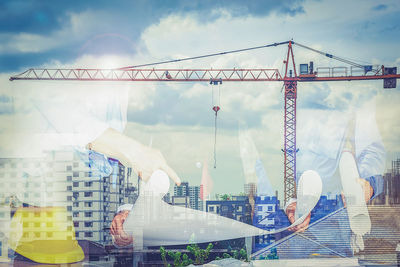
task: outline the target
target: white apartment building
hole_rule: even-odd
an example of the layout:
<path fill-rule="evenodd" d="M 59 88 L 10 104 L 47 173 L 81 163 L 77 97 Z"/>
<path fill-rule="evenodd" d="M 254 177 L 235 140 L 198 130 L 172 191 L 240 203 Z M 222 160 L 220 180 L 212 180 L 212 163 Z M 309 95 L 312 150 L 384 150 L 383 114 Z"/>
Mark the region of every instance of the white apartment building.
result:
<path fill-rule="evenodd" d="M 203 202 L 200 198 L 200 186 L 189 186 L 189 182 L 182 182 L 180 186 L 177 186 L 175 183 L 174 190 L 174 195 L 172 198 L 172 205 L 184 205 L 181 203 L 184 198 L 182 197 L 189 197 L 188 201 L 185 200 L 185 204 L 186 206 L 196 210 L 203 210 Z M 181 204 L 176 204 L 179 203 Z"/>
<path fill-rule="evenodd" d="M 200 198 L 200 186 L 190 186 L 189 188 L 190 206 L 192 209 L 199 210 L 203 211 L 203 202 Z"/>
<path fill-rule="evenodd" d="M 23 204 L 38 207 L 64 207 L 67 212 L 67 221 L 74 225 L 73 229 L 77 240 L 88 240 L 104 244 L 111 243 L 111 237 L 108 229 L 118 207 L 130 198 L 133 192 L 125 193 L 125 182 L 129 172 L 116 160 L 108 159 L 112 169 L 112 174 L 104 178 L 99 171 L 89 165 L 87 155 L 78 153 L 70 148 L 56 151 L 48 151 L 42 158 L 0 158 L 0 203 L 6 203 L 10 197 L 17 199 L 15 209 Z M 2 230 L 7 228 L 2 226 L 10 223 L 10 206 L 0 207 L 0 223 Z M 0 233 L 0 257 L 8 250 L 7 243 L 7 233 Z"/>

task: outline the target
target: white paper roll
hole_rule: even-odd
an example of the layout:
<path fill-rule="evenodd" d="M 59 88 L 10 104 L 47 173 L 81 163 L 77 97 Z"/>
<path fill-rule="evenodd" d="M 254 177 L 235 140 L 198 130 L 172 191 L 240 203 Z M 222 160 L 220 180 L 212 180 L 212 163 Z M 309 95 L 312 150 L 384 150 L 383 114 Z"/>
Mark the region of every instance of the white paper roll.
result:
<path fill-rule="evenodd" d="M 302 217 L 308 215 L 318 201 L 321 195 L 322 191 L 322 184 L 321 179 L 319 175 L 316 171 L 310 170 L 306 170 L 301 176 L 298 183 L 297 194 L 297 201 L 295 215 L 295 221 Z"/>
<path fill-rule="evenodd" d="M 220 216 L 215 214 L 167 204 L 161 198 L 160 192 L 167 192 L 169 187 L 169 178 L 163 171 L 155 171 L 147 183 L 142 187 L 143 189 L 123 226 L 125 232 L 134 236 L 134 247 L 138 241 L 139 245 L 148 246 L 175 245 L 193 243 L 199 243 L 253 236 L 271 234 L 286 230 L 301 223 L 318 202 L 318 198 L 312 198 L 316 201 L 307 201 L 309 210 L 305 211 L 305 215 L 296 220 L 291 226 L 273 231 L 267 231 L 235 220 Z"/>
<path fill-rule="evenodd" d="M 371 231 L 371 223 L 368 211 L 365 200 L 364 192 L 361 185 L 357 181 L 359 178 L 359 174 L 355 160 L 353 154 L 347 151 L 343 151 L 339 163 L 339 168 L 342 185 L 346 203 L 350 226 L 351 230 L 357 235 L 363 235 Z"/>

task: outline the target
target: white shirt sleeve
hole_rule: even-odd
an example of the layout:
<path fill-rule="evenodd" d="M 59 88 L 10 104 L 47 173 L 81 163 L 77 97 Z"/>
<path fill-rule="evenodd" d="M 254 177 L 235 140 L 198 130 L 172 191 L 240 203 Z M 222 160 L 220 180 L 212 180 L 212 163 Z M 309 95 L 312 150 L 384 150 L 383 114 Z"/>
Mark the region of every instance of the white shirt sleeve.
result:
<path fill-rule="evenodd" d="M 120 211 L 131 210 L 133 209 L 133 204 L 126 204 L 119 206 L 117 210 L 117 213 L 122 212 Z"/>

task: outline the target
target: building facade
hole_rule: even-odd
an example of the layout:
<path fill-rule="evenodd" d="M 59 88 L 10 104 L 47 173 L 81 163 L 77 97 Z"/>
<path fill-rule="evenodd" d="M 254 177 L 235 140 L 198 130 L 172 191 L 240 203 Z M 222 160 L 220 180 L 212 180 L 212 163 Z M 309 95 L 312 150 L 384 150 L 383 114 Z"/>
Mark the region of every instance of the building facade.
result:
<path fill-rule="evenodd" d="M 233 196 L 228 200 L 210 200 L 206 201 L 206 211 L 212 213 L 239 221 L 246 223 L 251 224 L 251 207 L 247 196 Z"/>
<path fill-rule="evenodd" d="M 104 172 L 92 166 L 87 154 L 78 153 L 69 147 L 62 150 L 46 152 L 42 158 L 0 158 L 0 203 L 8 203 L 10 198 L 14 199 L 13 206 L 14 211 L 21 206 L 41 208 L 45 210 L 62 208 L 65 212 L 67 221 L 73 227 L 68 227 L 67 231 L 72 232 L 77 240 L 87 240 L 102 244 L 111 244 L 111 237 L 108 229 L 118 206 L 127 203 L 133 203 L 136 188 L 125 182 L 131 172 L 116 160 L 108 159 L 108 166 L 111 166 L 110 175 L 104 176 Z M 9 225 L 12 217 L 6 208 L 11 209 L 9 205 L 0 209 L 0 225 Z M 2 255 L 8 248 L 4 238 L 0 242 Z M 42 235 L 37 233 L 37 229 L 31 231 L 36 239 L 44 240 Z M 49 235 L 47 228 L 40 224 L 41 230 Z M 25 222 L 25 225 L 31 227 L 30 222 Z M 23 232 L 28 236 L 31 234 Z M 0 235 L 0 239 L 5 235 Z"/>
<path fill-rule="evenodd" d="M 203 210 L 203 202 L 200 198 L 200 186 L 189 186 L 189 182 L 182 182 L 180 186 L 177 186 L 175 183 L 174 190 L 174 196 L 172 197 L 171 204 L 174 205 L 183 205 L 182 203 L 184 202 L 185 206 L 197 210 Z M 190 201 L 186 201 L 184 197 L 188 197 Z"/>

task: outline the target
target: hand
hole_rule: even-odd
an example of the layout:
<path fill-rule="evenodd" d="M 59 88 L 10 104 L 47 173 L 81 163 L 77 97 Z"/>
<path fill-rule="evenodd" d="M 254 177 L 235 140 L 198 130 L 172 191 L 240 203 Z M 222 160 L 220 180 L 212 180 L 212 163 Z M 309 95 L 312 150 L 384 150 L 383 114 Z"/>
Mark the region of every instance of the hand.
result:
<path fill-rule="evenodd" d="M 142 180 L 147 181 L 155 170 L 160 170 L 164 171 L 178 186 L 181 182 L 180 179 L 176 173 L 167 163 L 165 159 L 160 151 L 143 145 L 142 144 L 138 153 L 131 153 L 136 155 L 130 155 L 130 162 L 134 170 L 136 170 L 139 176 Z"/>
<path fill-rule="evenodd" d="M 181 182 L 180 179 L 174 170 L 167 164 L 165 159 L 159 150 L 148 147 L 133 139 L 111 128 L 106 130 L 92 142 L 88 144 L 88 148 L 111 157 L 119 160 L 123 165 L 131 167 L 135 170 L 144 181 L 148 180 L 154 171 L 158 170 L 162 170 L 179 186 Z"/>
<path fill-rule="evenodd" d="M 129 245 L 134 242 L 133 241 L 133 237 L 132 236 L 127 234 L 123 229 L 123 224 L 129 214 L 129 210 L 124 210 L 126 211 L 122 211 L 116 215 L 115 216 L 111 224 L 110 232 L 113 237 L 114 243 L 120 246 L 125 246 Z"/>
<path fill-rule="evenodd" d="M 365 202 L 367 203 L 371 198 L 374 192 L 374 191 L 372 187 L 368 181 L 364 179 L 360 178 L 356 181 L 362 186 L 362 189 L 364 193 Z M 341 195 L 344 207 L 346 207 L 346 202 L 345 197 L 342 191 Z"/>
<path fill-rule="evenodd" d="M 298 232 L 304 232 L 308 227 L 310 222 L 311 214 L 311 212 L 305 219 L 303 222 L 296 226 L 295 226 L 288 228 L 289 231 Z M 288 218 L 291 224 L 293 224 L 295 221 L 295 212 L 297 204 L 297 202 L 293 202 L 287 207 L 286 212 Z"/>

